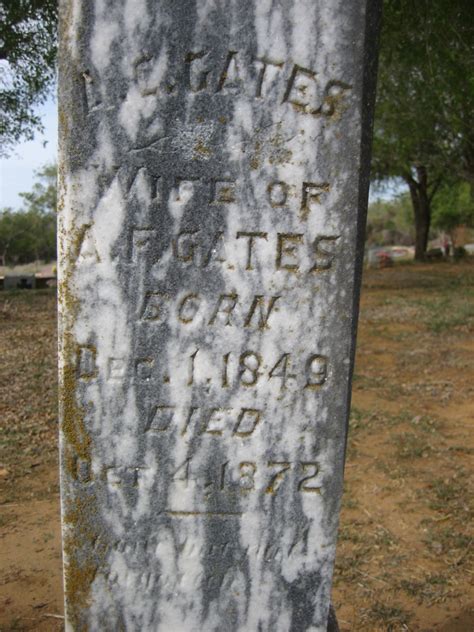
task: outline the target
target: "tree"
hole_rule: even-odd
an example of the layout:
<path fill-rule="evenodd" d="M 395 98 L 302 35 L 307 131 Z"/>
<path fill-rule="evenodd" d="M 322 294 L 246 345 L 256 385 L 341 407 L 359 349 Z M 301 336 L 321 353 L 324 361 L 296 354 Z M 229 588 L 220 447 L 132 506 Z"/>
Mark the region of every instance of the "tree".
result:
<path fill-rule="evenodd" d="M 448 187 L 446 186 L 441 189 L 434 205 L 433 214 L 433 223 L 434 227 L 448 234 L 454 249 L 456 246 L 456 231 L 460 225 L 470 226 L 474 226 L 474 202 L 470 193 L 470 188 L 468 182 L 459 182 L 452 186 Z"/>
<path fill-rule="evenodd" d="M 378 199 L 370 204 L 368 210 L 366 239 L 368 244 L 373 245 L 392 245 L 396 244 L 409 245 L 413 244 L 413 215 L 409 195 L 405 193 L 397 196 L 393 199 L 387 200 Z"/>
<path fill-rule="evenodd" d="M 439 0 L 433 2 L 435 17 L 432 29 L 425 38 L 429 46 L 430 66 L 426 75 L 425 87 L 432 99 L 432 107 L 438 111 L 440 120 L 444 130 L 445 165 L 451 172 L 454 168 L 456 179 L 468 181 L 470 188 L 470 195 L 474 201 L 474 127 L 472 123 L 472 114 L 474 110 L 474 14 L 471 0 Z"/>
<path fill-rule="evenodd" d="M 424 259 L 431 222 L 433 201 L 441 185 L 451 183 L 466 175 L 472 151 L 473 162 L 472 181 L 474 185 L 474 134 L 470 120 L 474 106 L 474 14 L 470 0 L 386 0 L 384 5 L 385 13 L 382 31 L 375 122 L 373 178 L 377 183 L 389 178 L 402 180 L 409 188 L 415 222 L 415 259 Z"/>
<path fill-rule="evenodd" d="M 0 5 L 0 155 L 7 155 L 13 145 L 23 139 L 28 140 L 33 139 L 34 131 L 42 129 L 40 118 L 33 111 L 34 106 L 43 103 L 49 94 L 54 83 L 56 52 L 57 0 L 5 0 Z"/>
<path fill-rule="evenodd" d="M 14 250 L 15 243 L 24 231 L 24 227 L 18 222 L 17 214 L 9 207 L 0 210 L 0 265 L 4 266 L 8 265 L 10 252 L 13 247 Z"/>
<path fill-rule="evenodd" d="M 33 186 L 32 191 L 19 194 L 25 202 L 24 213 L 27 216 L 30 228 L 30 246 L 32 250 L 34 260 L 50 260 L 56 258 L 56 224 L 57 202 L 57 166 L 53 164 L 47 164 L 36 172 L 37 180 Z"/>
<path fill-rule="evenodd" d="M 10 208 L 0 209 L 0 259 L 1 265 L 24 263 L 41 260 L 49 261 L 56 258 L 56 203 L 57 192 L 56 185 L 56 165 L 46 165 L 35 174 L 39 179 L 34 185 L 31 192 L 20 194 L 25 202 L 25 208 L 15 212 Z"/>
<path fill-rule="evenodd" d="M 19 194 L 26 203 L 26 210 L 32 212 L 42 214 L 55 214 L 57 209 L 57 168 L 56 164 L 46 164 L 40 169 L 35 174 L 39 180 L 34 183 L 32 191 Z"/>

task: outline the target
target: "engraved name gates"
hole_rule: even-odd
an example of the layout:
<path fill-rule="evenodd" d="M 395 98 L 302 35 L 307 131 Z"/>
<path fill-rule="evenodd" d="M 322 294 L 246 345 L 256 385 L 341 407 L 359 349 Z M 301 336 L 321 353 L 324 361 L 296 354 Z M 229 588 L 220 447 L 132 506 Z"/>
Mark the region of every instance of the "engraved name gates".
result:
<path fill-rule="evenodd" d="M 180 76 L 170 78 L 165 72 L 161 74 L 156 71 L 158 59 L 145 52 L 134 60 L 134 81 L 141 97 L 146 98 L 155 98 L 161 95 L 173 95 L 177 90 L 177 85 L 184 85 L 189 92 L 194 94 L 205 93 L 211 95 L 228 94 L 235 95 L 242 94 L 253 99 L 270 99 L 278 104 L 288 104 L 300 113 L 316 117 L 330 117 L 338 115 L 345 107 L 344 100 L 351 89 L 350 85 L 335 78 L 322 84 L 316 70 L 302 66 L 291 61 L 254 57 L 246 51 L 230 50 L 223 55 L 211 50 L 203 49 L 188 52 L 182 62 Z M 83 71 L 85 107 L 88 112 L 93 112 L 109 105 L 104 103 L 95 86 L 94 77 L 88 69 Z"/>

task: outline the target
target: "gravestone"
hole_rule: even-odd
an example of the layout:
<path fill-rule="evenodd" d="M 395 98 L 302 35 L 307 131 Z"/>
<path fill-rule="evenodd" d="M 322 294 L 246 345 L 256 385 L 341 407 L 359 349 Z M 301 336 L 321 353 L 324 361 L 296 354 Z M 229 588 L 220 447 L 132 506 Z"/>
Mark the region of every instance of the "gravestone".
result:
<path fill-rule="evenodd" d="M 61 1 L 59 243 L 61 474 L 67 630 L 110 631 L 326 631 L 341 493 L 366 210 L 379 3 L 371 0 L 233 0 L 92 1 Z"/>
<path fill-rule="evenodd" d="M 6 275 L 3 280 L 3 288 L 6 290 L 29 289 L 36 289 L 36 277 L 33 275 Z"/>

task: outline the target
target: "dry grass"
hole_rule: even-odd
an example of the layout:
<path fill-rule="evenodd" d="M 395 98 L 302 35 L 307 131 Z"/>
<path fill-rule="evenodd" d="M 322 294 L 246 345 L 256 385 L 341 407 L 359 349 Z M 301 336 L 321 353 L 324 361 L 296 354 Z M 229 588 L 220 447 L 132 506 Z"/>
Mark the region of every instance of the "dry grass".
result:
<path fill-rule="evenodd" d="M 413 266 L 366 274 L 363 294 L 346 475 L 346 488 L 342 514 L 334 587 L 334 599 L 343 630 L 423 630 L 466 631 L 474 628 L 472 577 L 473 560 L 472 535 L 473 499 L 472 472 L 474 402 L 474 269 L 471 263 L 458 266 Z"/>

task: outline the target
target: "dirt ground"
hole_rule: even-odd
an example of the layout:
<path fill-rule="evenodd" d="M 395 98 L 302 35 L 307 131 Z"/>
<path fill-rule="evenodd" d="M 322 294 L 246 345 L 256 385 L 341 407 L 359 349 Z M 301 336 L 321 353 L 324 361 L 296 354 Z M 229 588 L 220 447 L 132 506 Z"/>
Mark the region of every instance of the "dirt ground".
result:
<path fill-rule="evenodd" d="M 474 630 L 474 611 L 472 529 L 472 482 L 474 398 L 474 263 L 411 265 L 366 272 L 364 280 L 343 506 L 333 596 L 341 631 L 407 631 L 470 632 Z M 55 631 L 63 629 L 57 457 L 55 295 L 50 291 L 0 294 L 0 631 L 21 630 Z"/>

